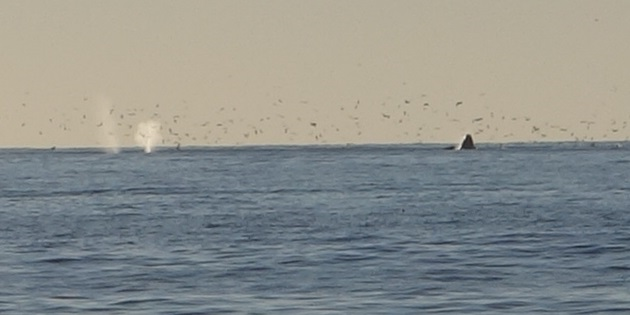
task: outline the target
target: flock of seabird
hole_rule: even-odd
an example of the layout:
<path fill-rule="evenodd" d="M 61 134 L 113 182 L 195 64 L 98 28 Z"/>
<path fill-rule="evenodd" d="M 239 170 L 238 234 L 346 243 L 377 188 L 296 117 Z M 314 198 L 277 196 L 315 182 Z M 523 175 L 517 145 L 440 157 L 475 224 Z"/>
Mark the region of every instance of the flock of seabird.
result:
<path fill-rule="evenodd" d="M 569 139 L 577 141 L 589 141 L 614 135 L 616 139 L 627 139 L 630 132 L 627 121 L 610 120 L 604 134 L 592 135 L 591 129 L 596 123 L 596 119 L 579 121 L 579 128 L 539 122 L 530 117 L 511 117 L 488 110 L 484 113 L 469 110 L 467 115 L 461 112 L 467 105 L 462 99 L 449 104 L 434 105 L 423 99 L 427 96 L 423 94 L 420 101 L 409 99 L 381 102 L 380 106 L 358 100 L 338 107 L 336 111 L 317 109 L 324 107 L 312 106 L 305 100 L 290 102 L 279 98 L 273 102 L 269 112 L 256 116 L 235 106 L 229 108 L 225 106 L 215 109 L 209 108 L 204 119 L 183 107 L 180 113 L 170 115 L 178 106 L 162 106 L 158 104 L 141 108 L 109 107 L 102 115 L 95 114 L 94 105 L 88 97 L 83 98 L 85 112 L 75 106 L 72 111 L 48 118 L 48 123 L 63 132 L 72 132 L 77 124 L 84 127 L 76 129 L 85 130 L 85 125 L 93 124 L 95 130 L 102 128 L 107 129 L 107 135 L 131 139 L 138 123 L 147 119 L 159 121 L 162 135 L 161 145 L 203 145 L 222 144 L 240 138 L 242 143 L 255 142 L 253 138 L 269 133 L 290 143 L 296 139 L 319 143 L 334 142 L 342 134 L 350 143 L 353 137 L 361 137 L 366 129 L 401 129 L 400 136 L 410 142 L 419 142 L 428 135 L 437 134 L 442 128 L 465 127 L 479 139 L 482 134 L 484 139 L 497 140 L 515 138 L 514 125 L 529 129 L 533 137 L 545 139 L 553 132 L 553 138 Z M 42 137 L 49 126 L 40 126 L 37 132 Z M 22 121 L 19 126 L 26 128 L 32 122 Z M 501 135 L 501 129 L 513 130 Z M 469 112 L 476 112 L 477 116 L 470 116 Z M 27 107 L 27 103 L 22 103 L 21 107 Z"/>

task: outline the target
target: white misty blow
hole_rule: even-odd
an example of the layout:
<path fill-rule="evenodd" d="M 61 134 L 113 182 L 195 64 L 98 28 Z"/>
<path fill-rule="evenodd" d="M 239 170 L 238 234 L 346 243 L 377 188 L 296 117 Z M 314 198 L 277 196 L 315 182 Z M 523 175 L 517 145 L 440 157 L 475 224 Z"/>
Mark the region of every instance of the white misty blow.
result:
<path fill-rule="evenodd" d="M 135 140 L 138 145 L 144 148 L 144 153 L 151 153 L 154 146 L 161 141 L 162 138 L 160 132 L 160 123 L 156 121 L 148 120 L 149 121 L 142 122 L 138 124 L 135 136 Z"/>

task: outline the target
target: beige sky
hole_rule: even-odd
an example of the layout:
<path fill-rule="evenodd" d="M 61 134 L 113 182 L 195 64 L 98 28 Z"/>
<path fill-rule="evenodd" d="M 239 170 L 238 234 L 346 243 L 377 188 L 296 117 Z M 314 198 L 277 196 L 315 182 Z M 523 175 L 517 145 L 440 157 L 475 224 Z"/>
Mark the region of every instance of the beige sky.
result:
<path fill-rule="evenodd" d="M 573 140 L 627 140 L 630 136 L 630 44 L 630 1 L 441 1 L 344 1 L 336 0 L 292 1 L 137 1 L 12 1 L 0 0 L 0 147 L 132 146 L 138 124 L 152 120 L 160 123 L 164 145 L 192 145 L 457 142 L 465 132 L 473 133 L 478 142 Z"/>

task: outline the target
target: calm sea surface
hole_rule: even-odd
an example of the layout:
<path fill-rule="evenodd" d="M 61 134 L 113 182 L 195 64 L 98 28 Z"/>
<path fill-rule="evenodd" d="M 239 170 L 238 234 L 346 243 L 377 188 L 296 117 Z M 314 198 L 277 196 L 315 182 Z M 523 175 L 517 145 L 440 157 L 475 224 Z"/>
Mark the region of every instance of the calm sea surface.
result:
<path fill-rule="evenodd" d="M 497 146 L 486 145 L 475 151 L 448 151 L 429 145 L 216 148 L 160 149 L 149 155 L 132 149 L 108 155 L 97 150 L 0 150 L 0 314 L 500 314 L 630 314 L 630 143 L 556 143 Z"/>

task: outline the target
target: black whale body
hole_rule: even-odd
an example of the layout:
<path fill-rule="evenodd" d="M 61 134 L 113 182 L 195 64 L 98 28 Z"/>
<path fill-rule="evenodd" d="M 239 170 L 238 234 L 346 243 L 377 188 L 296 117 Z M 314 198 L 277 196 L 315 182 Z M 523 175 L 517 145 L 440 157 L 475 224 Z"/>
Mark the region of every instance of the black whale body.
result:
<path fill-rule="evenodd" d="M 472 150 L 476 149 L 476 147 L 473 140 L 471 135 L 470 134 L 466 134 L 465 138 L 459 146 L 450 146 L 444 149 L 453 150 Z"/>

